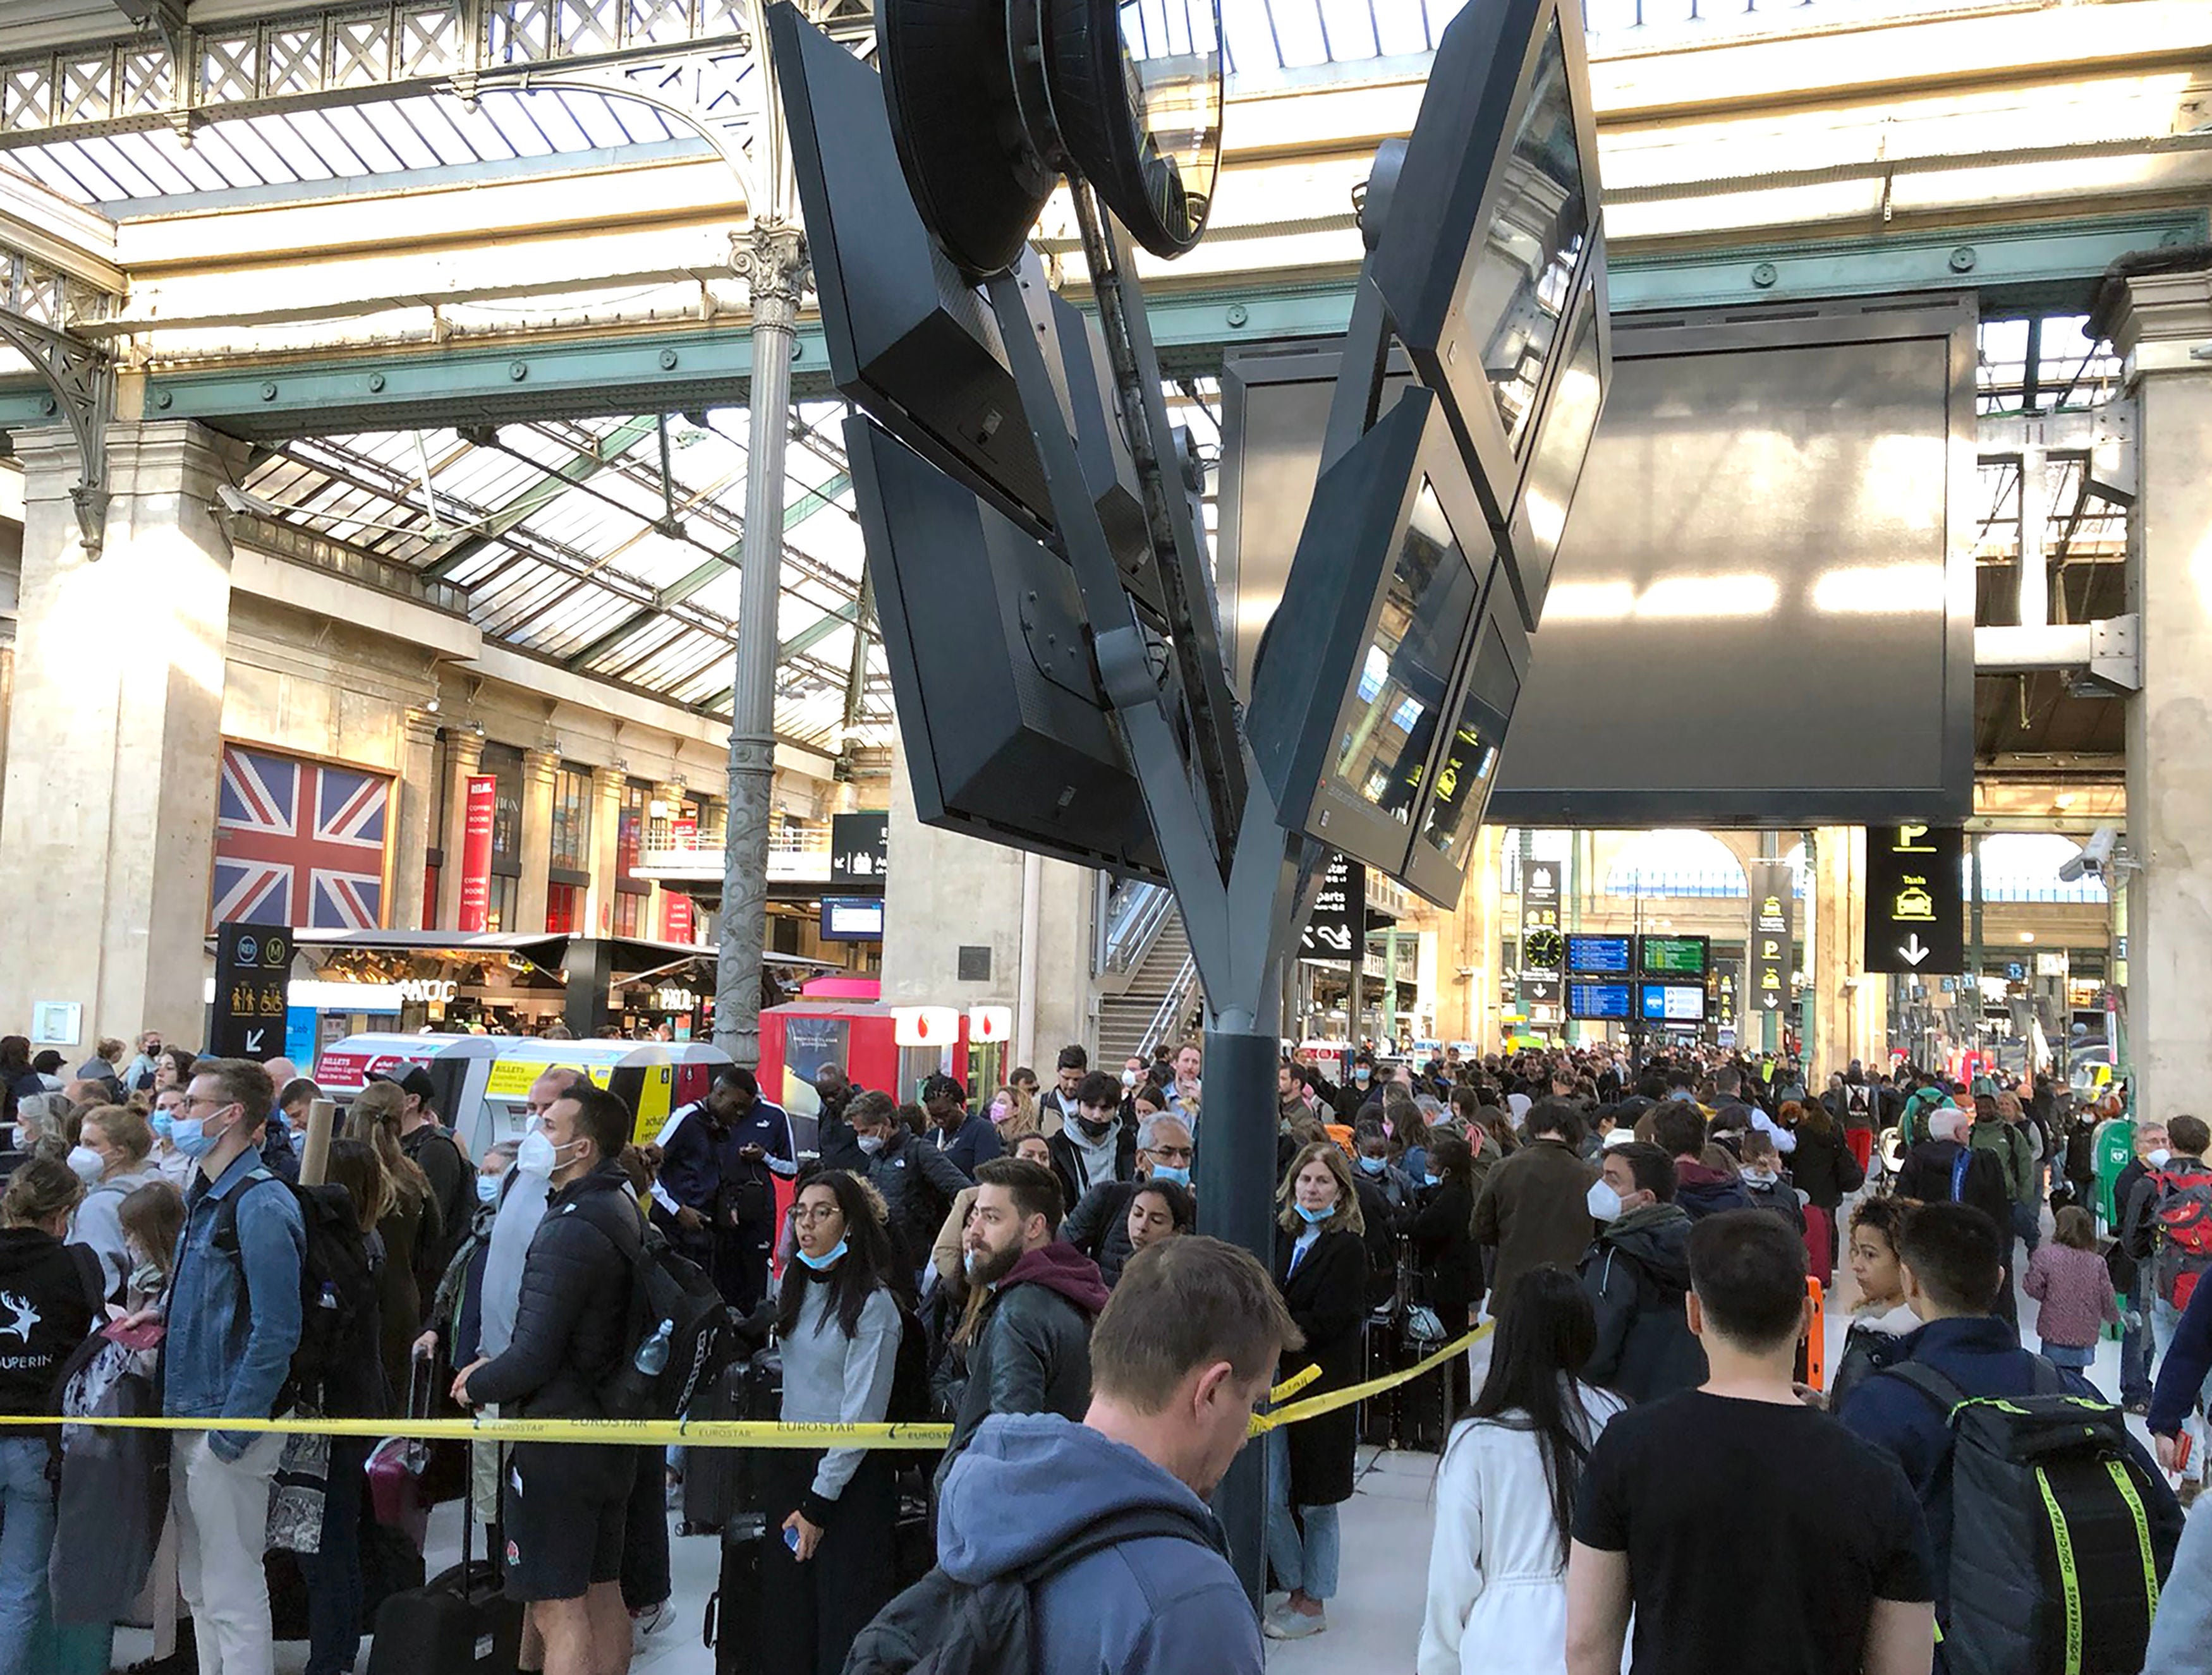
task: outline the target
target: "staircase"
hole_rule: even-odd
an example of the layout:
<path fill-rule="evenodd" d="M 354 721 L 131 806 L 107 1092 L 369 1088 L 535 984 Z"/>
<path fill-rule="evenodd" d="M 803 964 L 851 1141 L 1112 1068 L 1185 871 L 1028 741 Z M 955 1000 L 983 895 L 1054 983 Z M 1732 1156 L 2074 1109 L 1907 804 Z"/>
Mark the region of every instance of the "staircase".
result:
<path fill-rule="evenodd" d="M 1190 1030 L 1198 1010 L 1199 994 L 1189 962 L 1189 947 L 1179 914 L 1170 907 L 1152 937 L 1149 946 L 1128 972 L 1126 987 L 1103 986 L 1099 1005 L 1098 1051 L 1094 1064 L 1100 1068 L 1116 1072 L 1127 1056 L 1146 1055 L 1158 1041 L 1177 1041 Z"/>

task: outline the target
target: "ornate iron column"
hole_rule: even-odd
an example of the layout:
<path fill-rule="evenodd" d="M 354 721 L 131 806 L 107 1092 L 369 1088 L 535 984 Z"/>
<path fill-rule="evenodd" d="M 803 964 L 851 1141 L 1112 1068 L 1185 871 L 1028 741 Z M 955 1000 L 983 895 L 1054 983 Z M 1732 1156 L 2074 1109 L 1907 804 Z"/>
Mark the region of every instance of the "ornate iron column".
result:
<path fill-rule="evenodd" d="M 798 306 L 808 272 L 804 238 L 798 228 L 773 220 L 755 224 L 734 262 L 749 282 L 752 311 L 749 454 L 727 792 L 728 804 L 714 1040 L 739 1065 L 759 1063 L 760 959 L 766 940 L 767 872 L 774 766 L 774 713 L 790 377 Z"/>

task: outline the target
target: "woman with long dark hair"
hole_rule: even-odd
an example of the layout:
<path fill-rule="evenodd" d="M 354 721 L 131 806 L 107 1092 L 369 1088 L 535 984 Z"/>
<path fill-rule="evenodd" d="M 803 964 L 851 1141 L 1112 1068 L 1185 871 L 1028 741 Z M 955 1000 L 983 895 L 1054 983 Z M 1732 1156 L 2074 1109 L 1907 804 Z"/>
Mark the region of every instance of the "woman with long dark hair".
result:
<path fill-rule="evenodd" d="M 1442 1132 L 1434 1136 L 1427 1152 L 1428 1171 L 1437 1181 L 1407 1228 L 1416 1277 L 1425 1301 L 1433 1308 L 1448 1339 L 1458 1337 L 1470 1326 L 1483 1290 L 1480 1255 L 1470 1232 L 1476 1193 L 1471 1146 L 1462 1136 Z M 1462 1355 L 1449 1367 L 1451 1399 L 1447 1411 L 1456 1411 L 1466 1404 L 1470 1362 Z"/>
<path fill-rule="evenodd" d="M 1565 1667 L 1565 1570 L 1577 1487 L 1593 1442 L 1622 1403 L 1580 1379 L 1597 1342 L 1594 1309 L 1574 1274 L 1546 1265 L 1522 1272 L 1500 1314 L 1484 1387 L 1453 1429 L 1439 1466 L 1426 1606 L 1417 1658 L 1417 1675 L 1560 1675 Z"/>
<path fill-rule="evenodd" d="M 777 1451 L 763 1457 L 769 1517 L 783 1514 L 764 1551 L 762 1597 L 775 1605 L 757 1619 L 763 1675 L 839 1675 L 855 1635 L 893 1595 L 892 1542 L 896 1514 L 894 1457 L 883 1450 L 833 1449 L 821 1452 Z M 873 1188 L 843 1170 L 814 1174 L 799 1189 L 793 1216 L 797 1247 L 781 1283 L 775 1316 L 784 1369 L 781 1417 L 791 1423 L 880 1423 L 887 1415 L 902 1335 L 902 1315 L 888 1282 L 893 1260 L 884 1204 Z"/>
<path fill-rule="evenodd" d="M 1780 1109 L 1782 1125 L 1794 1131 L 1797 1143 L 1790 1159 L 1791 1182 L 1806 1194 L 1805 1234 L 1810 1273 L 1826 1286 L 1832 1284 L 1838 1246 L 1838 1212 L 1844 1197 L 1864 1184 L 1864 1172 L 1843 1132 L 1822 1104 L 1785 1101 Z"/>

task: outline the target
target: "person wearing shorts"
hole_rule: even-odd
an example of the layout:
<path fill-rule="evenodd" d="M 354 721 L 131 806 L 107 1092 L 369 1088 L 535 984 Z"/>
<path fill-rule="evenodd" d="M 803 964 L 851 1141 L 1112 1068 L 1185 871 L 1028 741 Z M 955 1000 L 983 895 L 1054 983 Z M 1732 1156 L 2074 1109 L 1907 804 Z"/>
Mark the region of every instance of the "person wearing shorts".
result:
<path fill-rule="evenodd" d="M 617 1097 L 585 1083 L 556 1098 L 518 1150 L 516 1168 L 548 1179 L 552 1195 L 528 1247 L 513 1336 L 503 1352 L 465 1367 L 454 1380 L 453 1397 L 466 1405 L 490 1404 L 528 1418 L 598 1419 L 606 1417 L 598 1393 L 634 1344 L 628 1343 L 632 1276 L 644 1228 L 634 1189 L 617 1162 L 632 1132 L 632 1115 Z M 524 1601 L 544 1651 L 544 1675 L 589 1675 L 628 1666 L 631 1620 L 619 1588 L 625 1511 L 639 1466 L 635 1447 L 581 1443 L 517 1443 L 502 1482 L 508 1594 Z"/>

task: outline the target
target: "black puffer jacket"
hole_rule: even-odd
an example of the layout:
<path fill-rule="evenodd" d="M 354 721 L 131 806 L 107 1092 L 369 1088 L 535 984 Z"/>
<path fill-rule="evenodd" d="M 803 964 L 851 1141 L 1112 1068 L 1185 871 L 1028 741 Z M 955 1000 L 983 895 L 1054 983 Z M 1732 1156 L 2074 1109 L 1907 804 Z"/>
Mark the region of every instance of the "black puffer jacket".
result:
<path fill-rule="evenodd" d="M 514 1333 L 507 1350 L 470 1376 L 466 1393 L 473 1404 L 495 1403 L 521 1417 L 578 1418 L 605 1417 L 598 1391 L 627 1351 L 633 1269 L 643 1237 L 635 1193 L 617 1165 L 605 1161 L 590 1173 L 556 1191 L 525 1259 Z"/>
<path fill-rule="evenodd" d="M 959 1395 L 953 1438 L 936 1475 L 940 1490 L 951 1466 L 987 1416 L 1050 1412 L 1079 1421 L 1088 1408 L 1091 1393 L 1089 1335 L 1092 1321 L 1108 1301 L 1109 1292 L 1095 1263 L 1062 1241 L 1026 1251 L 994 1289 L 969 1352 L 967 1381 Z"/>
<path fill-rule="evenodd" d="M 889 1226 L 901 1261 L 909 1271 L 918 1271 L 927 1258 L 954 1199 L 972 1184 L 947 1156 L 931 1144 L 920 1143 L 902 1124 L 895 1126 L 884 1148 L 866 1161 L 866 1177 L 883 1195 L 889 1214 Z"/>
<path fill-rule="evenodd" d="M 1603 1227 L 1580 1265 L 1581 1281 L 1595 1308 L 1598 1343 L 1583 1375 L 1591 1383 L 1616 1391 L 1634 1402 L 1646 1401 L 1702 1384 L 1709 1372 L 1703 1348 L 1687 1326 L 1684 1299 L 1690 1285 L 1686 1249 L 1692 1218 L 1677 1204 L 1639 1207 Z"/>
<path fill-rule="evenodd" d="M 1139 1182 L 1118 1180 L 1101 1183 L 1082 1196 L 1062 1224 L 1060 1238 L 1097 1262 L 1106 1285 L 1113 1286 L 1133 1252 L 1128 1233 L 1128 1211 Z"/>

